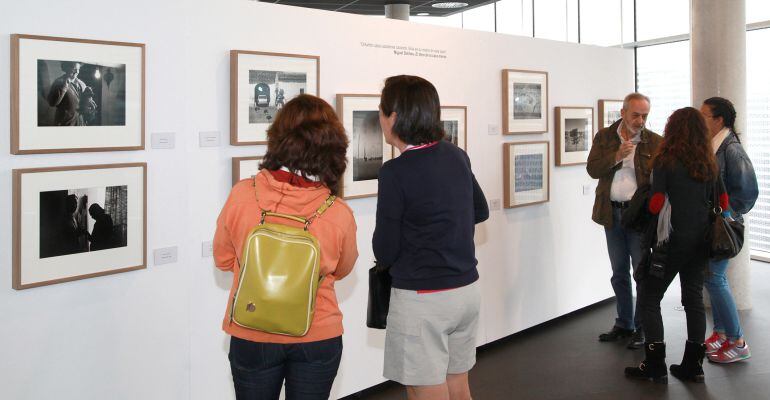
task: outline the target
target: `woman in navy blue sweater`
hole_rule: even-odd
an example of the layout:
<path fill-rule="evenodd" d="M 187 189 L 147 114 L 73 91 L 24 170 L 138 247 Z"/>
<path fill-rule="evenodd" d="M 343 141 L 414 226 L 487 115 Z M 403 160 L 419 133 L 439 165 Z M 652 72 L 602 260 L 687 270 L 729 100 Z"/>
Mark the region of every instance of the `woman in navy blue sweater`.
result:
<path fill-rule="evenodd" d="M 386 142 L 402 151 L 400 156 L 385 163 L 379 173 L 379 181 L 376 226 L 373 239 L 373 249 L 378 262 L 389 266 L 393 282 L 386 334 L 384 376 L 406 385 L 409 399 L 439 398 L 457 400 L 471 399 L 467 374 L 475 363 L 476 333 L 480 303 L 474 241 L 474 225 L 487 219 L 489 212 L 485 198 L 472 172 L 468 155 L 455 145 L 442 140 L 444 133 L 440 118 L 440 102 L 435 86 L 420 77 L 403 75 L 387 78 L 382 93 L 380 107 L 380 122 Z"/>

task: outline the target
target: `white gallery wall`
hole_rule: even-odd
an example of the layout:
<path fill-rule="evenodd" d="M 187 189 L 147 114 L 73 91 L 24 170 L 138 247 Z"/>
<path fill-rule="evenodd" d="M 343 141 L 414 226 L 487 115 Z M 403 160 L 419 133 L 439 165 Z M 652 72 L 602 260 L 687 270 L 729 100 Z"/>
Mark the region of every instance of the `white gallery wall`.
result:
<path fill-rule="evenodd" d="M 214 269 L 212 258 L 202 256 L 201 244 L 212 239 L 216 218 L 231 186 L 231 157 L 264 154 L 265 146 L 229 146 L 229 53 L 230 49 L 320 55 L 320 95 L 333 105 L 336 93 L 378 93 L 385 77 L 397 74 L 417 74 L 435 83 L 443 104 L 468 106 L 468 152 L 477 178 L 489 201 L 503 199 L 502 142 L 546 140 L 550 141 L 550 202 L 511 210 L 492 210 L 489 220 L 477 227 L 476 240 L 483 296 L 479 346 L 610 297 L 610 270 L 602 229 L 590 221 L 593 193 L 584 194 L 584 186 L 593 184 L 582 166 L 554 167 L 553 106 L 597 106 L 598 98 L 618 99 L 633 90 L 633 54 L 629 51 L 446 28 L 239 0 L 30 1 L 0 3 L 0 97 L 0 222 L 0 322 L 0 399 L 234 399 L 227 357 L 229 339 L 220 328 L 232 275 Z M 11 289 L 11 169 L 111 163 L 148 162 L 148 269 L 19 291 Z M 10 36 L 15 33 L 146 43 L 146 119 L 147 151 L 10 156 L 9 148 Z M 353 274 L 336 285 L 345 323 L 343 362 L 333 390 L 334 399 L 380 383 L 384 332 L 365 328 L 367 270 L 372 264 L 371 238 L 374 227 L 376 198 L 349 200 L 358 222 L 359 261 Z M 505 68 L 549 71 L 549 133 L 502 136 L 501 70 Z M 396 55 L 393 50 L 365 46 L 361 43 L 426 48 L 442 52 L 445 58 Z M 177 263 L 153 266 L 152 250 L 177 245 Z M 149 149 L 151 133 L 175 132 L 175 149 Z M 200 148 L 199 132 L 220 132 L 220 147 Z"/>

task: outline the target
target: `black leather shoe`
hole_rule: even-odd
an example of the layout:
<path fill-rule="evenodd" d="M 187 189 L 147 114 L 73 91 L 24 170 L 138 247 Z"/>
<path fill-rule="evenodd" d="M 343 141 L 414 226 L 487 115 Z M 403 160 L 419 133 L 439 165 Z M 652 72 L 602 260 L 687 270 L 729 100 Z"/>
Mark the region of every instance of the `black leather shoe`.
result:
<path fill-rule="evenodd" d="M 633 334 L 627 346 L 628 350 L 629 349 L 635 350 L 640 349 L 644 346 L 645 336 L 642 330 L 638 328 Z"/>
<path fill-rule="evenodd" d="M 599 335 L 599 341 L 606 342 L 612 342 L 616 341 L 620 338 L 630 337 L 634 332 L 633 330 L 624 329 L 616 326 L 609 331 Z"/>

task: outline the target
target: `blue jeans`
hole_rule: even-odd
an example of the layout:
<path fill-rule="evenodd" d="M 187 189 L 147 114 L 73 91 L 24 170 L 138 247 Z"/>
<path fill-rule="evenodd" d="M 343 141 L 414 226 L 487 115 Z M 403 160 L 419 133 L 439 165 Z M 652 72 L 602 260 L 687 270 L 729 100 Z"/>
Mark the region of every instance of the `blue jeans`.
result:
<path fill-rule="evenodd" d="M 284 380 L 286 381 L 286 400 L 327 400 L 339 367 L 342 353 L 342 338 L 339 336 L 331 339 L 307 343 L 283 344 L 253 342 L 235 337 L 231 337 L 229 357 L 237 400 L 278 400 Z"/>
<path fill-rule="evenodd" d="M 621 227 L 621 209 L 613 207 L 613 227 L 609 229 L 605 228 L 605 232 L 612 271 L 611 283 L 617 300 L 617 317 L 614 325 L 620 328 L 632 330 L 641 328 L 641 313 L 634 314 L 634 302 L 631 285 L 632 280 L 631 273 L 631 265 L 636 269 L 642 256 L 641 233 Z M 636 298 L 636 309 L 639 310 L 640 298 Z M 640 287 L 637 285 L 637 294 Z"/>
<path fill-rule="evenodd" d="M 740 324 L 737 309 L 728 283 L 726 271 L 728 266 L 728 259 L 718 261 L 710 260 L 709 265 L 709 272 L 705 281 L 705 286 L 709 293 L 714 322 L 714 331 L 724 334 L 732 341 L 742 338 L 743 334 Z"/>

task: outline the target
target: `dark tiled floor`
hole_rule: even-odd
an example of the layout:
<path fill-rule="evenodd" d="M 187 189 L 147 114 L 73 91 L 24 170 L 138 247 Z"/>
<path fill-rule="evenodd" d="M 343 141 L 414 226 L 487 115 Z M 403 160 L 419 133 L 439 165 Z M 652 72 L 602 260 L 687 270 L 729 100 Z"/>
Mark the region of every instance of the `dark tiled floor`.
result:
<path fill-rule="evenodd" d="M 643 350 L 627 350 L 624 343 L 601 343 L 596 340 L 598 333 L 611 327 L 615 312 L 615 301 L 607 301 L 482 347 L 478 353 L 478 363 L 471 372 L 470 379 L 474 400 L 519 399 L 596 399 L 600 400 L 631 399 L 770 399 L 770 365 L 767 361 L 770 356 L 770 263 L 752 262 L 752 288 L 753 310 L 740 313 L 746 339 L 752 348 L 752 359 L 729 365 L 704 364 L 706 384 L 682 383 L 670 375 L 668 386 L 628 380 L 623 375 L 623 367 L 637 365 L 643 358 Z M 680 362 L 686 338 L 685 314 L 675 308 L 680 304 L 678 280 L 673 283 L 662 304 L 668 357 L 667 364 Z M 402 387 L 391 381 L 344 399 L 386 400 L 406 398 Z"/>

